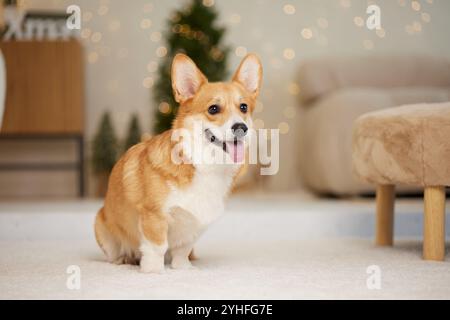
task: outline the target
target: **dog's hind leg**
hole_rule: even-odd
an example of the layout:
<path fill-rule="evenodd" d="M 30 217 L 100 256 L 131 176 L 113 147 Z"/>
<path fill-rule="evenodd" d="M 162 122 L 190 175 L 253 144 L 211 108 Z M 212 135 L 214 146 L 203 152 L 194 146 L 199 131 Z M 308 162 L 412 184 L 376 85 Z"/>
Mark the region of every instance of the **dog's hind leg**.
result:
<path fill-rule="evenodd" d="M 148 212 L 143 211 L 140 218 L 140 225 L 141 239 L 140 250 L 141 254 L 140 267 L 142 272 L 147 273 L 160 273 L 164 272 L 164 260 L 166 252 L 168 248 L 167 238 L 168 226 L 167 220 L 162 213 Z"/>
<path fill-rule="evenodd" d="M 124 258 L 121 251 L 121 246 L 119 240 L 111 232 L 105 222 L 105 217 L 104 208 L 101 208 L 96 217 L 95 224 L 95 233 L 96 239 L 98 244 L 105 254 L 109 262 L 117 264 L 124 264 Z"/>

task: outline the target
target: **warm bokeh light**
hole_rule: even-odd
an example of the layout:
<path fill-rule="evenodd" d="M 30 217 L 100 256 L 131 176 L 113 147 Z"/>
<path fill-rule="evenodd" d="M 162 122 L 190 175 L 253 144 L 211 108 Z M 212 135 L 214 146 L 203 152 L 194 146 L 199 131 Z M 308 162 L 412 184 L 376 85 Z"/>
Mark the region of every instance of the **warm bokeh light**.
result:
<path fill-rule="evenodd" d="M 88 62 L 91 64 L 93 64 L 97 62 L 99 58 L 99 56 L 97 52 L 92 52 L 88 54 Z"/>
<path fill-rule="evenodd" d="M 285 122 L 280 122 L 278 126 L 278 130 L 279 129 L 281 134 L 287 134 L 289 132 L 290 128 L 289 124 Z"/>
<path fill-rule="evenodd" d="M 90 37 L 92 33 L 91 29 L 87 28 L 86 28 L 82 29 L 82 30 L 80 35 L 82 39 L 86 39 L 90 38 Z"/>
<path fill-rule="evenodd" d="M 355 25 L 359 27 L 363 27 L 364 25 L 364 19 L 362 17 L 358 16 L 355 16 L 353 20 Z"/>
<path fill-rule="evenodd" d="M 415 11 L 420 11 L 421 9 L 421 4 L 417 1 L 412 1 L 411 4 L 412 9 Z"/>
<path fill-rule="evenodd" d="M 308 28 L 304 28 L 303 30 L 302 28 L 301 34 L 303 38 L 308 40 L 312 38 L 313 36 L 312 30 Z"/>
<path fill-rule="evenodd" d="M 157 71 L 158 65 L 155 61 L 152 61 L 147 64 L 147 71 L 152 73 Z"/>
<path fill-rule="evenodd" d="M 205 7 L 210 7 L 214 5 L 215 3 L 215 1 L 213 0 L 203 0 L 202 2 Z"/>
<path fill-rule="evenodd" d="M 298 84 L 294 82 L 291 82 L 288 86 L 288 92 L 292 95 L 298 95 L 300 92 L 300 88 Z"/>
<path fill-rule="evenodd" d="M 142 19 L 140 23 L 140 27 L 143 29 L 148 29 L 152 26 L 152 22 L 151 20 L 146 18 L 147 19 Z"/>
<path fill-rule="evenodd" d="M 144 77 L 143 83 L 142 81 L 143 87 L 148 89 L 152 87 L 154 84 L 154 79 L 151 77 L 146 77 L 145 79 Z"/>
<path fill-rule="evenodd" d="M 285 48 L 287 49 L 284 49 L 283 53 L 283 57 L 288 60 L 291 60 L 295 58 L 295 52 L 294 50 L 290 48 Z"/>
<path fill-rule="evenodd" d="M 155 42 L 159 42 L 161 39 L 162 38 L 162 34 L 159 32 L 157 31 L 155 31 L 151 33 L 150 37 L 151 41 Z"/>
<path fill-rule="evenodd" d="M 93 33 L 91 37 L 91 41 L 94 43 L 97 43 L 101 41 L 102 39 L 102 34 L 100 32 L 97 32 Z"/>
<path fill-rule="evenodd" d="M 253 123 L 253 127 L 256 129 L 263 129 L 265 126 L 265 124 L 263 120 L 261 119 L 255 119 Z"/>
<path fill-rule="evenodd" d="M 247 49 L 246 48 L 242 46 L 238 46 L 235 50 L 235 52 L 236 56 L 240 57 L 244 57 L 247 53 Z"/>
<path fill-rule="evenodd" d="M 385 29 L 381 28 L 379 29 L 377 29 L 376 32 L 377 36 L 381 38 L 384 38 L 386 36 L 386 32 Z"/>
<path fill-rule="evenodd" d="M 109 10 L 108 6 L 104 5 L 101 5 L 98 9 L 97 13 L 98 13 L 99 16 L 103 16 L 107 14 Z"/>
<path fill-rule="evenodd" d="M 291 119 L 293 119 L 296 115 L 296 108 L 295 108 L 291 106 L 288 106 L 290 107 L 286 107 L 283 111 L 283 114 L 286 118 Z"/>
<path fill-rule="evenodd" d="M 296 10 L 294 6 L 291 4 L 288 4 L 284 5 L 283 9 L 284 13 L 288 15 L 292 15 L 295 14 Z"/>
<path fill-rule="evenodd" d="M 230 18 L 230 22 L 233 24 L 237 24 L 241 22 L 241 16 L 239 14 L 235 13 L 233 13 Z"/>
<path fill-rule="evenodd" d="M 163 46 L 159 46 L 161 47 L 158 47 L 156 51 L 156 55 L 160 58 L 161 58 L 167 55 L 167 48 Z"/>
<path fill-rule="evenodd" d="M 422 14 L 421 12 L 421 17 L 422 21 L 427 22 L 425 23 L 429 23 L 431 21 L 431 17 L 430 14 L 423 12 Z"/>
<path fill-rule="evenodd" d="M 161 102 L 163 103 L 160 103 L 158 108 L 161 113 L 166 114 L 170 113 L 171 109 L 170 105 L 166 102 Z"/>

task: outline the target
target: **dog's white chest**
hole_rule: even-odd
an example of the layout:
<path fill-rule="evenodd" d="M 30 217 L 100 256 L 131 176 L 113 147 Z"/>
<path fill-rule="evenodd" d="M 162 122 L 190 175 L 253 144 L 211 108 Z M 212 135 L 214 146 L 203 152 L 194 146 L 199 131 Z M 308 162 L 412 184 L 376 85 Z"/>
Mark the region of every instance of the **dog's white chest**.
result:
<path fill-rule="evenodd" d="M 216 220 L 224 212 L 224 199 L 230 189 L 235 170 L 223 168 L 204 168 L 197 169 L 191 184 L 187 187 L 182 189 L 173 188 L 167 199 L 165 207 L 169 215 L 169 245 L 172 246 L 188 242 L 193 242 L 209 224 Z"/>

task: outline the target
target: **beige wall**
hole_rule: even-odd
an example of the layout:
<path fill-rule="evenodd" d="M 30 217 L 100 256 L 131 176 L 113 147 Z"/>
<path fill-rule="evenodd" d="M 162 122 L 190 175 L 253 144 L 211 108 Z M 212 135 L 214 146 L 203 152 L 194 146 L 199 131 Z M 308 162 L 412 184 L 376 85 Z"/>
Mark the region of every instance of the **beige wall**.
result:
<path fill-rule="evenodd" d="M 450 27 L 450 0 L 409 1 L 385 0 L 374 1 L 352 0 L 299 0 L 295 1 L 257 0 L 215 0 L 215 6 L 219 9 L 221 22 L 228 27 L 226 41 L 236 48 L 241 46 L 261 56 L 265 69 L 264 87 L 261 98 L 264 107 L 254 117 L 264 121 L 266 128 L 276 128 L 282 123 L 283 128 L 289 127 L 289 132 L 281 136 L 281 166 L 279 174 L 269 181 L 270 188 L 280 190 L 297 186 L 300 182 L 297 175 L 292 172 L 296 170 L 295 151 L 298 133 L 299 112 L 297 98 L 291 83 L 295 82 L 299 64 L 306 58 L 322 55 L 341 55 L 422 52 L 450 56 L 450 44 L 448 40 Z M 102 112 L 107 109 L 111 110 L 118 133 L 123 137 L 131 112 L 138 112 L 144 128 L 148 130 L 151 126 L 154 106 L 150 90 L 143 87 L 143 81 L 147 76 L 155 80 L 156 75 L 146 69 L 150 62 L 159 62 L 156 52 L 157 48 L 164 45 L 164 41 L 151 41 L 152 32 L 163 32 L 166 25 L 165 21 L 173 9 L 187 3 L 182 1 L 111 0 L 107 1 L 81 0 L 60 1 L 56 0 L 25 0 L 24 5 L 30 8 L 63 9 L 69 4 L 79 4 L 83 12 L 83 34 L 100 32 L 102 39 L 98 42 L 93 41 L 98 35 L 84 40 L 87 60 L 86 69 L 86 130 L 88 141 L 92 138 Z M 367 18 L 365 12 L 368 3 L 378 4 L 381 8 L 384 36 L 355 25 L 355 17 Z M 233 51 L 229 69 L 235 68 L 240 58 Z M 141 29 L 141 19 L 151 19 L 150 29 Z M 287 14 L 291 8 L 284 5 L 292 5 L 295 9 L 295 14 Z M 301 35 L 304 34 L 312 33 L 312 39 L 306 39 Z"/>

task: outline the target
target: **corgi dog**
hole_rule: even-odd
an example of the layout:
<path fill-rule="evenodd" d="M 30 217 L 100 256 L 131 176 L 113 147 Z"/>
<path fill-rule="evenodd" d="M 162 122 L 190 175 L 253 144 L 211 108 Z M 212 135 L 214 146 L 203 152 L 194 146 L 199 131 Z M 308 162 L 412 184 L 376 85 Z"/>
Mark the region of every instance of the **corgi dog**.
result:
<path fill-rule="evenodd" d="M 252 128 L 252 115 L 262 82 L 262 66 L 258 57 L 251 53 L 243 59 L 230 82 L 210 82 L 187 55 L 177 54 L 173 60 L 171 72 L 172 86 L 175 99 L 180 105 L 171 129 L 134 146 L 127 151 L 116 164 L 111 173 L 104 205 L 97 214 L 95 222 L 95 236 L 108 261 L 117 264 L 140 264 L 140 271 L 147 273 L 162 273 L 165 269 L 165 257 L 174 269 L 192 268 L 190 259 L 194 244 L 206 227 L 218 218 L 224 211 L 224 201 L 243 165 L 248 149 L 248 130 Z M 203 163 L 199 161 L 192 161 L 195 155 L 188 147 L 192 142 L 201 144 L 202 153 L 212 153 L 223 156 L 227 161 L 223 163 Z M 173 140 L 178 131 L 191 134 L 184 135 L 181 144 Z M 174 151 L 177 146 L 183 159 L 181 163 L 174 161 Z M 201 130 L 194 130 L 195 124 L 201 124 Z"/>

